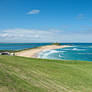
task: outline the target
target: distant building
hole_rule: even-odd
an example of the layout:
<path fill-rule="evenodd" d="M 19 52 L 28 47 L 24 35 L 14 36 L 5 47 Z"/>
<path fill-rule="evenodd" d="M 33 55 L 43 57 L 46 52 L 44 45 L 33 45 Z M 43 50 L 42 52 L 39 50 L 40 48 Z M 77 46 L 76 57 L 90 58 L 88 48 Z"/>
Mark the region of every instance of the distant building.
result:
<path fill-rule="evenodd" d="M 0 52 L 0 55 L 6 55 L 11 56 L 15 56 L 15 53 L 5 52 Z"/>
<path fill-rule="evenodd" d="M 10 55 L 10 53 L 8 52 L 1 52 L 0 55 Z"/>
<path fill-rule="evenodd" d="M 15 53 L 10 53 L 11 56 L 15 56 Z"/>

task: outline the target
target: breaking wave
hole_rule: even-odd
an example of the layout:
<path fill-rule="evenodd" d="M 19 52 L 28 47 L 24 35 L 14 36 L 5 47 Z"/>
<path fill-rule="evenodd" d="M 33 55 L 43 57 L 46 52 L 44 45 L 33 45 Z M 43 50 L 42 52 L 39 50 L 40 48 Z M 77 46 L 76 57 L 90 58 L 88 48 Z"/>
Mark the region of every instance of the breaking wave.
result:
<path fill-rule="evenodd" d="M 68 51 L 63 51 L 51 50 L 44 50 L 44 51 L 38 54 L 38 58 L 46 58 L 50 55 L 56 53 L 63 53 Z M 60 56 L 59 55 L 59 57 L 60 57 Z"/>
<path fill-rule="evenodd" d="M 71 50 L 78 51 L 84 51 L 86 49 L 80 49 L 74 48 Z"/>
<path fill-rule="evenodd" d="M 92 44 L 91 46 L 81 45 L 80 46 L 72 47 L 65 48 L 53 50 L 44 50 L 43 52 L 39 53 L 38 57 L 40 58 L 47 59 L 52 59 L 65 60 L 77 60 L 88 61 L 92 61 Z"/>

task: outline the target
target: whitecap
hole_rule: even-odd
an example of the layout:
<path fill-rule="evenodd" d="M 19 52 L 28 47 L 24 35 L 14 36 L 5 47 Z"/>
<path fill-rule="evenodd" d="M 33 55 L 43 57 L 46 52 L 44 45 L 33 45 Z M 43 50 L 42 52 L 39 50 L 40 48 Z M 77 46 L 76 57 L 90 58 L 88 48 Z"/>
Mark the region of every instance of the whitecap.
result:
<path fill-rule="evenodd" d="M 44 51 L 39 53 L 38 56 L 38 58 L 47 58 L 50 54 L 59 53 L 61 52 L 63 55 L 64 52 L 68 52 L 67 51 L 63 51 L 51 50 L 44 50 Z"/>
<path fill-rule="evenodd" d="M 51 50 L 46 50 L 41 53 L 45 52 L 43 53 L 49 53 L 47 52 L 52 53 L 57 53 L 62 52 L 66 52 L 68 51 L 63 51 Z"/>
<path fill-rule="evenodd" d="M 60 55 L 59 53 L 59 57 L 63 57 Z"/>
<path fill-rule="evenodd" d="M 79 50 L 77 48 L 73 48 L 72 50 Z"/>
<path fill-rule="evenodd" d="M 86 49 L 80 49 L 74 48 L 71 50 L 78 51 L 84 51 Z"/>

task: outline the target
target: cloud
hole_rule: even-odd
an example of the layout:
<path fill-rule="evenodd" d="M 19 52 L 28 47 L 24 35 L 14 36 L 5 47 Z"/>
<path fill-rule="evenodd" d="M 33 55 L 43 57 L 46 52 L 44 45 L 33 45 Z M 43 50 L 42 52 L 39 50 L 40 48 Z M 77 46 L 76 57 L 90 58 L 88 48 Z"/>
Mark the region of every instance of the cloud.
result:
<path fill-rule="evenodd" d="M 34 10 L 30 11 L 26 14 L 30 15 L 35 14 L 39 14 L 40 12 L 40 10 Z"/>
<path fill-rule="evenodd" d="M 58 39 L 54 38 L 62 31 L 50 29 L 51 30 L 43 30 L 29 29 L 22 29 L 16 28 L 18 29 L 14 29 L 2 30 L 2 33 L 0 33 L 0 39 L 3 39 L 4 42 L 4 40 L 11 41 L 15 41 L 13 40 L 17 41 L 21 41 L 36 42 L 44 42 L 51 41 L 55 41 Z"/>
<path fill-rule="evenodd" d="M 72 31 L 67 31 L 67 32 L 63 30 L 52 29 L 46 30 L 29 29 L 24 29 L 18 28 L 16 29 L 9 29 L 0 31 L 0 42 L 92 42 L 91 37 L 92 39 L 92 32 L 89 31 L 85 32 L 86 31 L 76 32 L 76 33 Z"/>

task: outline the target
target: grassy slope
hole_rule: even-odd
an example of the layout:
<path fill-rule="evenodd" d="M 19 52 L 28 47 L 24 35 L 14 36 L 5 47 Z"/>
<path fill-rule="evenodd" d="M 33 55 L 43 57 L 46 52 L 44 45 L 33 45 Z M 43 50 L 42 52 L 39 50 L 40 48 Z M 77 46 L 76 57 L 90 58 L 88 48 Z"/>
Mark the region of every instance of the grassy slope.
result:
<path fill-rule="evenodd" d="M 0 92 L 92 92 L 92 62 L 88 62 L 70 61 L 65 61 L 53 60 L 49 60 L 33 59 L 20 57 L 12 56 L 0 56 Z"/>

